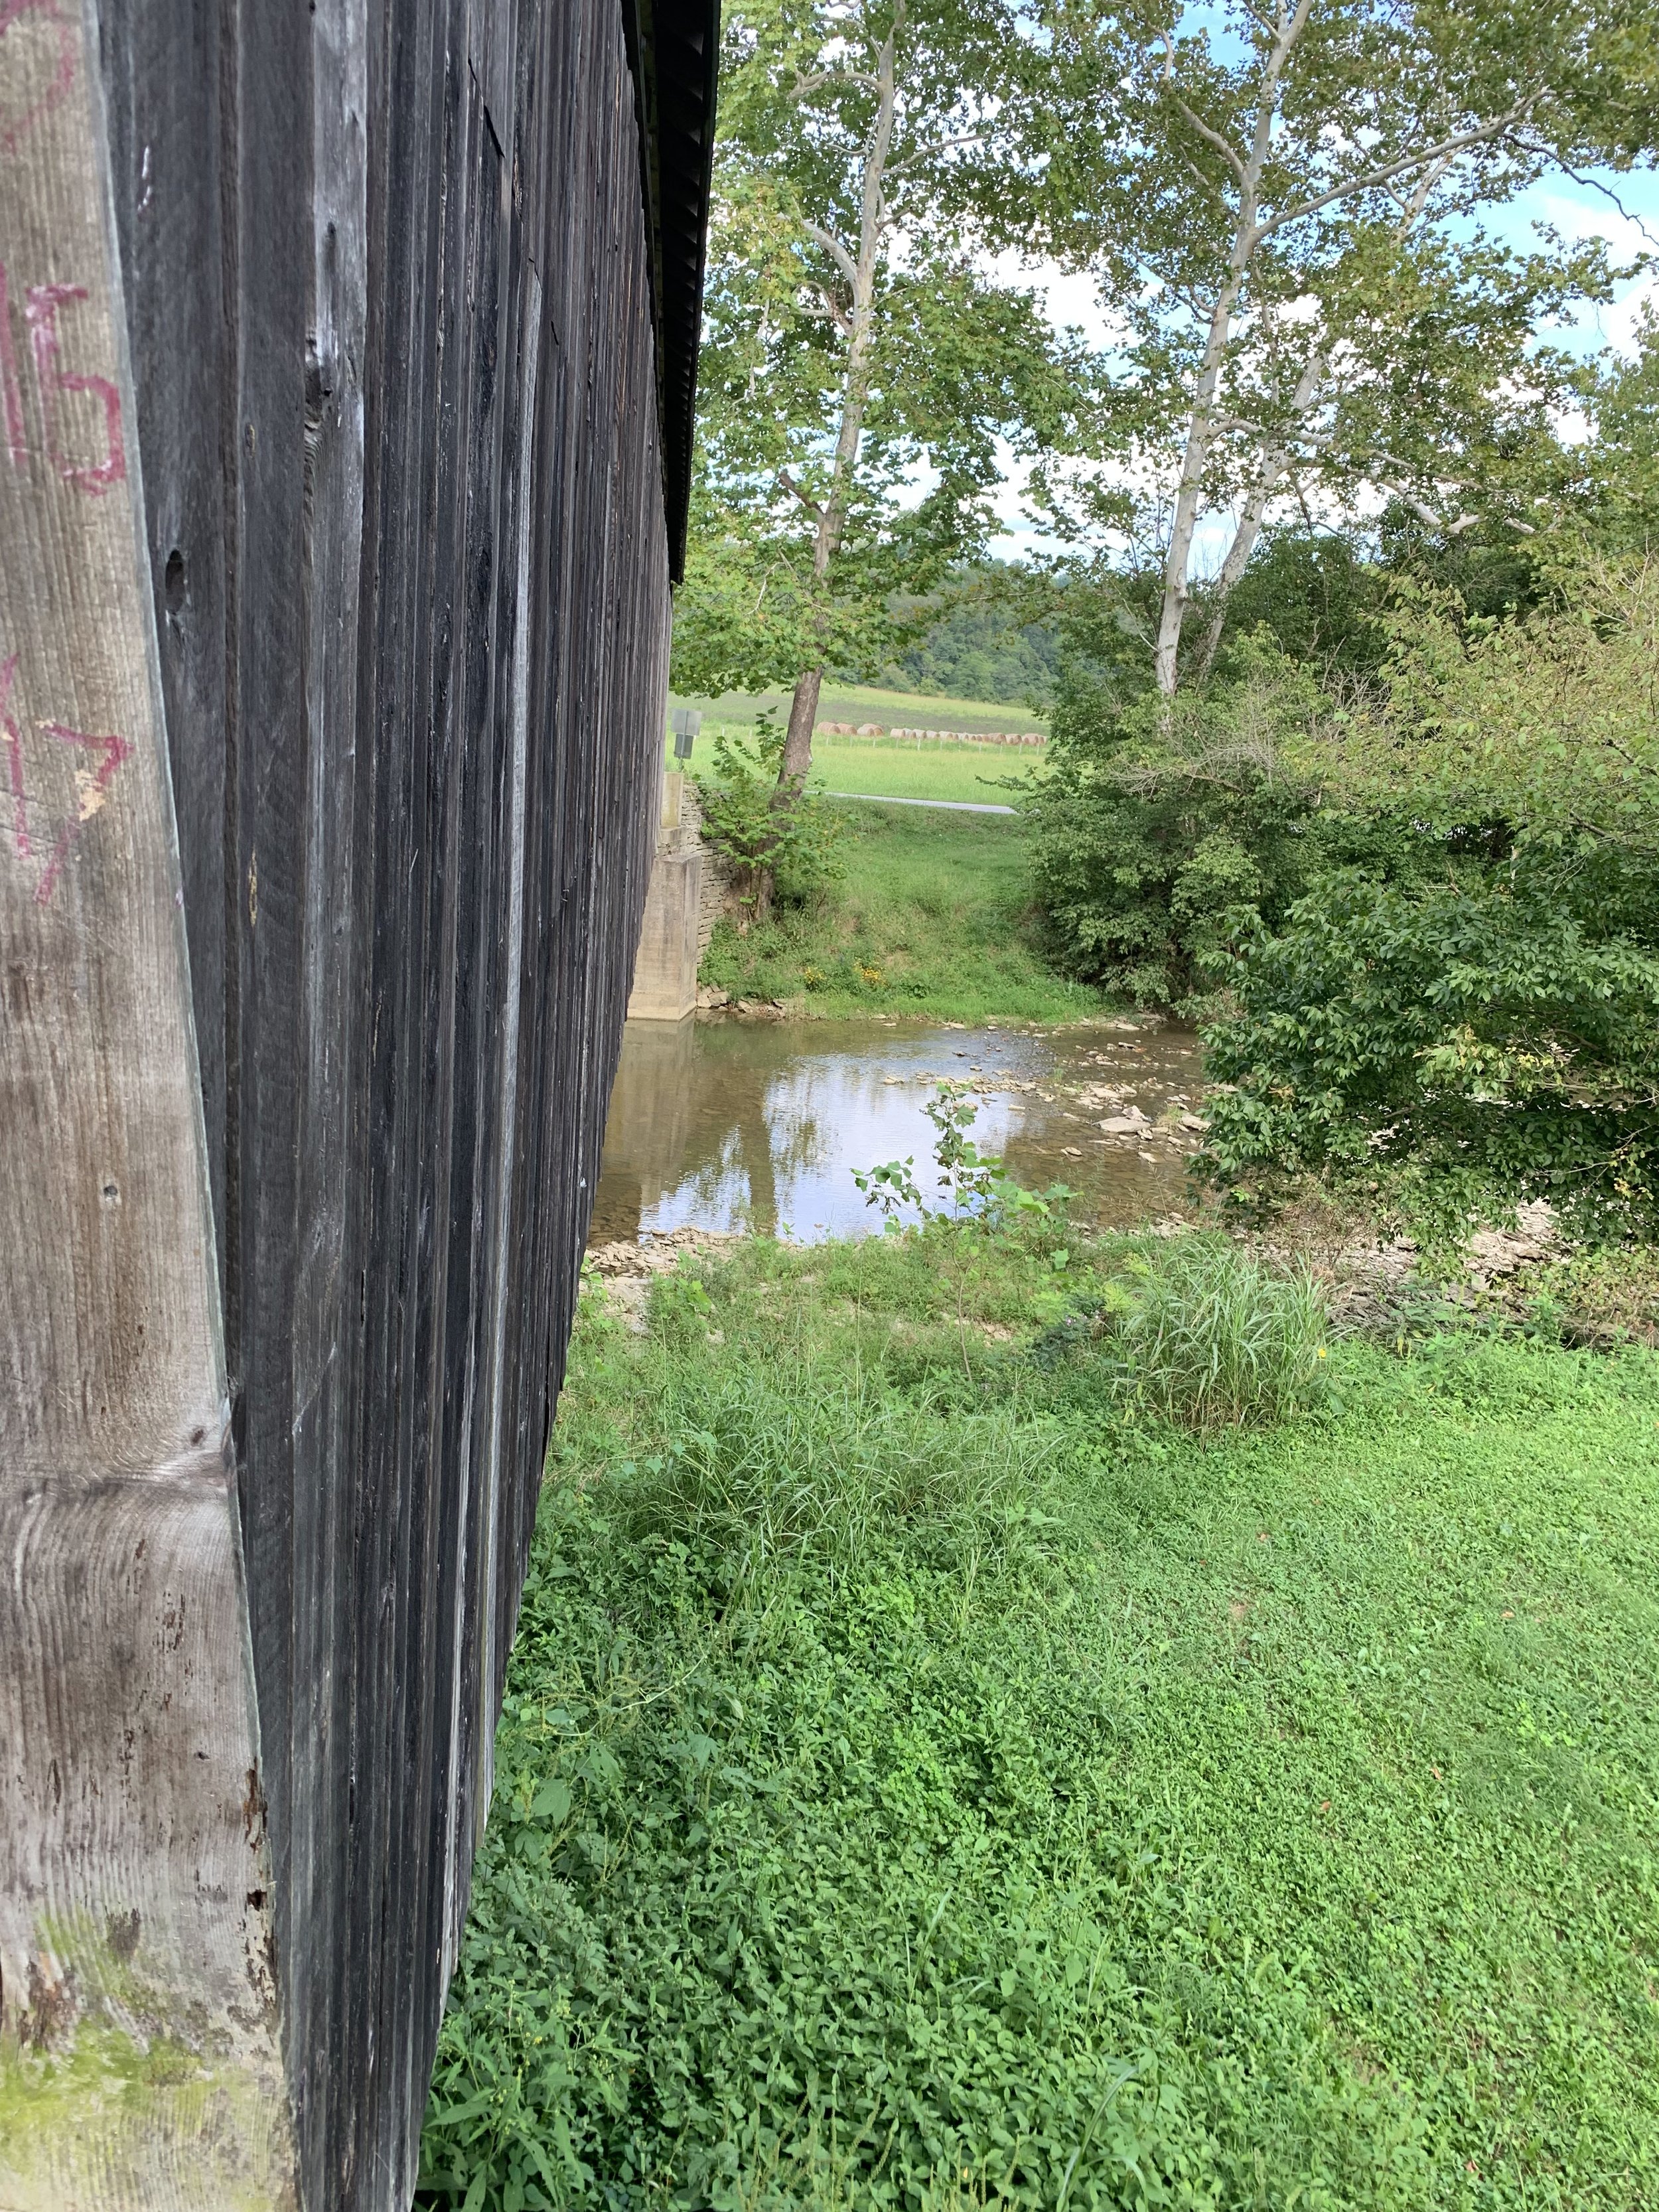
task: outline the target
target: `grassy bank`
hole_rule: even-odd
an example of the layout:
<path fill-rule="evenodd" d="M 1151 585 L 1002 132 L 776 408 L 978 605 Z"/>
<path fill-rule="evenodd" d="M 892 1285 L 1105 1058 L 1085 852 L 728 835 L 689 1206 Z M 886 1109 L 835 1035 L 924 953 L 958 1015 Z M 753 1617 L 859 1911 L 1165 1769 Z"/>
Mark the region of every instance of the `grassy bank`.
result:
<path fill-rule="evenodd" d="M 781 1000 L 798 1011 L 832 1016 L 884 1012 L 973 1021 L 989 1018 L 1048 1021 L 1081 1018 L 1099 1007 L 1098 994 L 1054 974 L 1031 939 L 1023 830 L 1017 819 L 847 805 L 846 878 L 820 906 L 786 911 L 741 938 L 731 924 L 722 924 L 702 964 L 702 980 L 738 997 Z"/>
<path fill-rule="evenodd" d="M 1466 1336 L 1332 1344 L 1324 1404 L 1282 1426 L 1198 1439 L 1133 1410 L 1120 1364 L 1063 1321 L 1137 1279 L 1121 1247 L 1057 1260 L 1052 1232 L 1008 1250 L 939 1232 L 796 1253 L 758 1243 L 700 1279 L 658 1285 L 642 1336 L 585 1297 L 497 1747 L 497 1790 L 428 2119 L 426 2203 L 453 2207 L 1115 2207 L 1638 2208 L 1659 2201 L 1659 1881 L 1655 1864 L 1658 1361 Z"/>

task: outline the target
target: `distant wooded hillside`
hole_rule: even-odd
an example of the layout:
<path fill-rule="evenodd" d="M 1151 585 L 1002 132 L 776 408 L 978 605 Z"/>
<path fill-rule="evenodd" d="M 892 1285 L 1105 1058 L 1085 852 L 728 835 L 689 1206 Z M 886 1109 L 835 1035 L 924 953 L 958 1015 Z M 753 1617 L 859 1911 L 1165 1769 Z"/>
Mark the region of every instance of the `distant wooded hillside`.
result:
<path fill-rule="evenodd" d="M 957 698 L 1046 708 L 1052 694 L 1060 659 L 1059 635 L 1050 624 L 1021 620 L 1021 611 L 1001 588 L 1014 572 L 1000 562 L 966 571 L 934 598 L 939 616 L 919 641 L 883 672 L 883 682 L 895 689 Z"/>

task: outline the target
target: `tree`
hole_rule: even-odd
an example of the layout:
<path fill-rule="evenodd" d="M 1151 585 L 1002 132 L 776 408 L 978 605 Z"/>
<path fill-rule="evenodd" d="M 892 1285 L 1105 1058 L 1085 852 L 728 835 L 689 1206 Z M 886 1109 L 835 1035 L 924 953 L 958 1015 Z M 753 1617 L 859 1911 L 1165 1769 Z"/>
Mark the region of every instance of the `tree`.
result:
<path fill-rule="evenodd" d="M 1029 190 L 1014 130 L 1030 60 L 1017 10 L 1003 0 L 743 0 L 728 13 L 704 354 L 696 544 L 677 617 L 676 680 L 699 690 L 786 682 L 794 688 L 778 786 L 784 801 L 805 781 L 822 676 L 828 665 L 881 665 L 904 641 L 897 591 L 916 598 L 982 548 L 1004 451 L 1060 441 L 1087 401 L 1090 368 L 1077 343 L 1058 343 L 1032 295 L 987 272 L 987 225 Z"/>
<path fill-rule="evenodd" d="M 1121 21 L 1083 0 L 1058 0 L 1049 19 L 1059 82 L 1046 169 L 1051 235 L 1062 252 L 1093 267 L 1124 321 L 1127 372 L 1113 415 L 1111 453 L 1157 483 L 1163 574 L 1152 652 L 1158 690 L 1176 690 L 1201 518 L 1229 506 L 1233 517 L 1195 666 L 1207 673 L 1222 635 L 1228 600 L 1274 512 L 1351 514 L 1392 499 L 1440 534 L 1456 535 L 1494 511 L 1528 529 L 1522 496 L 1571 384 L 1571 364 L 1534 341 L 1538 328 L 1577 295 L 1604 295 L 1612 275 L 1601 248 L 1517 253 L 1493 242 L 1474 220 L 1565 158 L 1632 158 L 1644 131 L 1621 9 L 1518 0 L 1499 10 L 1471 0 L 1231 0 L 1220 26 L 1185 30 L 1181 10 L 1147 9 L 1139 45 L 1126 57 Z M 1118 480 L 1090 486 L 1097 518 L 1120 523 L 1145 500 Z"/>

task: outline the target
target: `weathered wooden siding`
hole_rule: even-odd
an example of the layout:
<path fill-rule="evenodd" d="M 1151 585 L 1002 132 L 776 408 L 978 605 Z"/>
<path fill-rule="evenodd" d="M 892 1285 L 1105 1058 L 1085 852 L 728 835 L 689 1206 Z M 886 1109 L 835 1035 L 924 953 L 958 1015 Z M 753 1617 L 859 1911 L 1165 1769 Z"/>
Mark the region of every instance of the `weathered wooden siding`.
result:
<path fill-rule="evenodd" d="M 0 743 L 5 806 L 0 854 L 0 2205 L 13 2212 L 115 2203 L 283 2205 L 295 2166 L 270 1954 L 271 1885 L 258 1790 L 214 1248 L 143 520 L 133 402 L 94 56 L 76 15 L 45 4 L 0 10 Z"/>
<path fill-rule="evenodd" d="M 131 362 L 154 626 L 177 821 L 259 1737 L 249 1833 L 267 1829 L 279 2009 L 305 2212 L 406 2205 L 436 2033 L 490 1781 L 490 1746 L 599 1159 L 650 854 L 665 681 L 670 559 L 636 101 L 618 0 L 317 0 L 307 10 L 223 0 L 105 0 L 94 11 Z M 205 2203 L 183 2187 L 116 2179 L 87 2204 Z M 21 12 L 56 24 L 70 0 L 26 0 Z M 714 35 L 696 8 L 677 34 Z"/>

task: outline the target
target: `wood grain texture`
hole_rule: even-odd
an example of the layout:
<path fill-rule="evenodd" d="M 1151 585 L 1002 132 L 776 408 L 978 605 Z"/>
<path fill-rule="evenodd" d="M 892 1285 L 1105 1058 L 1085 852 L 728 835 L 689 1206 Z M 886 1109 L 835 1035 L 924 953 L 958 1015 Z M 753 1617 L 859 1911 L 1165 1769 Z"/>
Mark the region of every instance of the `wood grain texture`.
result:
<path fill-rule="evenodd" d="M 95 50 L 73 9 L 41 0 L 0 15 L 0 1090 L 8 1139 L 0 1151 L 0 2163 L 5 2212 L 292 2203 L 294 2165 L 277 2034 L 268 1866 L 228 1442 L 219 1313 L 180 890 L 142 522 L 139 455 Z"/>
<path fill-rule="evenodd" d="M 661 315 L 642 208 L 636 110 L 617 0 L 320 0 L 308 11 L 172 0 L 103 0 L 101 36 L 139 421 L 147 442 L 146 516 L 188 921 L 272 1867 L 271 1902 L 283 2038 L 306 2212 L 407 2205 L 434 2042 L 491 1781 L 490 1747 L 576 1287 L 650 859 L 666 675 L 670 559 L 656 362 Z"/>

